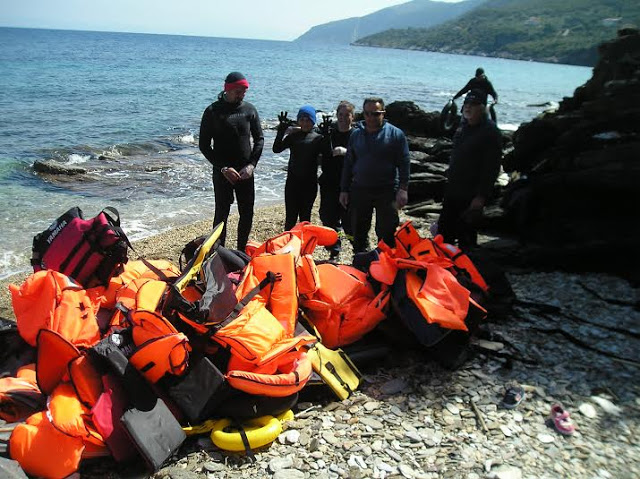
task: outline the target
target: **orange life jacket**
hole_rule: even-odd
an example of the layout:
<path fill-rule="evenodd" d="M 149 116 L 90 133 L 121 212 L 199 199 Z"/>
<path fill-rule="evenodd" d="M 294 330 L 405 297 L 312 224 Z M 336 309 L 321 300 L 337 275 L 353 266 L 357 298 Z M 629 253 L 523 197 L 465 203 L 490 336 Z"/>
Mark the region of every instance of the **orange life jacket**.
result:
<path fill-rule="evenodd" d="M 321 287 L 311 296 L 301 299 L 301 306 L 321 336 L 323 344 L 332 349 L 355 342 L 367 333 L 374 329 L 386 316 L 386 310 L 389 299 L 389 291 L 384 287 L 377 295 L 367 279 L 366 273 L 349 266 L 326 263 L 317 266 Z"/>
<path fill-rule="evenodd" d="M 312 374 L 312 365 L 305 352 L 293 350 L 276 357 L 270 361 L 258 366 L 243 360 L 237 356 L 232 355 L 229 361 L 226 377 L 229 385 L 236 389 L 252 394 L 274 397 L 284 397 L 292 395 L 304 387 Z"/>
<path fill-rule="evenodd" d="M 426 265 L 426 279 L 421 279 L 415 271 L 407 271 L 406 284 L 408 296 L 418 308 L 427 322 L 436 323 L 447 329 L 458 329 L 467 331 L 465 320 L 468 311 L 470 295 L 469 291 L 458 283 L 452 273 L 437 265 Z"/>
<path fill-rule="evenodd" d="M 33 476 L 55 479 L 62 479 L 73 473 L 78 469 L 85 447 L 82 438 L 65 434 L 55 427 L 47 417 L 47 412 L 39 412 L 27 418 L 26 422 L 18 425 L 12 432 L 9 442 L 9 450 L 12 459 L 16 460 L 24 471 Z"/>
<path fill-rule="evenodd" d="M 102 301 L 102 296 L 96 296 L 96 291 L 103 292 L 104 288 L 85 290 L 67 276 L 52 270 L 43 270 L 29 276 L 23 284 L 19 287 L 13 284 L 9 286 L 12 297 L 12 303 L 17 322 L 18 331 L 22 337 L 28 344 L 35 346 L 38 332 L 42 329 L 50 329 L 59 333 L 77 346 L 89 347 L 100 340 L 100 332 L 96 316 Z"/>
<path fill-rule="evenodd" d="M 5 421 L 10 423 L 19 421 L 42 409 L 45 403 L 45 397 L 37 386 L 35 370 L 35 363 L 20 367 L 16 373 L 16 377 L 4 377 L 0 378 L 0 418 Z"/>
<path fill-rule="evenodd" d="M 396 241 L 395 256 L 399 258 L 421 261 L 429 261 L 439 257 L 448 259 L 453 263 L 454 269 L 453 273 L 456 274 L 461 270 L 469 274 L 471 281 L 483 291 L 488 292 L 488 285 L 471 260 L 464 252 L 455 246 L 444 242 L 442 235 L 437 235 L 434 239 L 422 238 L 409 220 L 399 227 L 395 234 Z M 447 267 L 444 263 L 439 263 L 443 266 Z"/>
<path fill-rule="evenodd" d="M 244 278 L 236 290 L 236 296 L 239 301 L 261 282 L 266 278 L 269 272 L 277 275 L 278 279 L 262 294 L 257 297 L 257 301 L 263 303 L 269 311 L 279 322 L 284 330 L 283 334 L 289 336 L 293 335 L 297 318 L 298 302 L 297 280 L 294 255 L 290 254 L 267 254 L 253 257 L 245 269 Z"/>
<path fill-rule="evenodd" d="M 261 244 L 249 243 L 246 249 L 246 253 L 252 257 L 267 253 L 272 254 L 293 253 L 297 261 L 301 255 L 312 254 L 316 246 L 330 246 L 336 243 L 338 239 L 337 232 L 331 228 L 312 224 L 308 222 L 301 222 L 293 227 L 290 231 L 285 232 L 274 237 Z"/>
<path fill-rule="evenodd" d="M 177 266 L 166 260 L 137 260 L 127 262 L 124 266 L 123 272 L 117 276 L 112 277 L 104 293 L 105 299 L 101 306 L 111 310 L 115 305 L 119 291 L 134 280 L 141 278 L 145 278 L 159 280 L 163 279 L 161 275 L 170 278 L 179 276 L 180 272 Z M 150 264 L 154 269 L 149 268 Z"/>
<path fill-rule="evenodd" d="M 173 325 L 158 313 L 142 310 L 137 310 L 129 312 L 128 319 L 132 325 L 133 340 L 137 348 L 128 361 L 142 373 L 149 382 L 154 383 L 166 374 L 179 375 L 183 374 L 187 368 L 189 355 L 191 348 L 186 335 L 177 331 Z"/>

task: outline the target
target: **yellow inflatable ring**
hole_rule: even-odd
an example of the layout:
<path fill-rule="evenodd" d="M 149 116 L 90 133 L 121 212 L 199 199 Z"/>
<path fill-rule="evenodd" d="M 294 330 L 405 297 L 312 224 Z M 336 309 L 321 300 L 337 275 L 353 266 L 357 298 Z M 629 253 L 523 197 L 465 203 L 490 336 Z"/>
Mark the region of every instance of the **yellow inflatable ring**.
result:
<path fill-rule="evenodd" d="M 282 426 L 281 421 L 277 418 L 269 415 L 253 419 L 242 425 L 244 429 L 250 448 L 253 449 L 264 446 L 274 441 L 282 431 Z M 232 424 L 231 419 L 220 419 L 214 425 L 211 434 L 211 440 L 218 448 L 229 451 L 245 451 L 245 445 L 242 439 L 242 435 Z"/>
<path fill-rule="evenodd" d="M 294 419 L 294 414 L 292 410 L 288 410 L 275 417 L 281 422 L 290 421 Z"/>

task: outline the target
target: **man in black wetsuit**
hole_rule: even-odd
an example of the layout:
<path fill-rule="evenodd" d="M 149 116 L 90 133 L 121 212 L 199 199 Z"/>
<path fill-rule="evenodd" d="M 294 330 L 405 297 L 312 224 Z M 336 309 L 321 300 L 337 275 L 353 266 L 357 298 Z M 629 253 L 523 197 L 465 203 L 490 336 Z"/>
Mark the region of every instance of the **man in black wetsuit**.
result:
<path fill-rule="evenodd" d="M 472 90 L 481 90 L 486 94 L 484 96 L 491 95 L 494 100 L 494 103 L 498 104 L 498 96 L 492 84 L 487 77 L 484 72 L 483 68 L 477 68 L 475 75 L 475 77 L 471 78 L 468 82 L 453 98 L 453 100 L 457 99 L 464 94 Z"/>
<path fill-rule="evenodd" d="M 354 112 L 355 108 L 353 104 L 347 101 L 341 101 L 337 108 L 337 123 L 329 126 L 328 131 L 322 131 L 327 147 L 323 154 L 321 163 L 322 173 L 319 179 L 320 189 L 320 200 L 319 215 L 324 226 L 330 227 L 339 232 L 344 228 L 346 234 L 351 234 L 350 223 L 346 209 L 339 203 L 340 185 L 341 177 L 349 138 L 353 129 Z M 335 245 L 328 247 L 331 259 L 337 259 L 341 250 L 341 239 Z"/>
<path fill-rule="evenodd" d="M 279 115 L 280 122 L 272 149 L 274 153 L 280 153 L 286 149 L 290 149 L 290 156 L 287 168 L 287 177 L 285 185 L 285 231 L 289 230 L 299 222 L 310 221 L 312 208 L 317 195 L 318 185 L 318 162 L 324 147 L 323 136 L 313 130 L 316 120 L 316 111 L 311 105 L 306 105 L 300 108 L 297 117 L 298 126 L 291 127 L 286 117 L 286 113 Z"/>
<path fill-rule="evenodd" d="M 226 238 L 226 225 L 234 195 L 237 199 L 239 218 L 237 240 L 237 249 L 244 251 L 251 231 L 255 196 L 254 181 L 254 170 L 261 155 L 264 143 L 264 138 L 258 114 L 253 105 L 243 101 L 249 83 L 240 72 L 232 72 L 225 78 L 224 91 L 219 94 L 217 100 L 204 111 L 200 127 L 199 146 L 200 150 L 213 167 L 213 181 L 215 197 L 215 209 L 214 226 L 222 221 L 226 224 L 220 239 L 223 246 Z"/>
<path fill-rule="evenodd" d="M 474 226 L 482 212 L 486 202 L 492 193 L 494 184 L 500 169 L 502 140 L 501 135 L 494 122 L 489 119 L 486 112 L 487 95 L 481 90 L 472 90 L 465 98 L 462 112 L 463 118 L 453 137 L 453 147 L 447 175 L 448 180 L 445 192 L 442 211 L 438 223 L 438 232 L 442 234 L 446 243 L 454 244 L 457 239 L 459 247 L 465 251 L 477 245 L 477 233 Z"/>

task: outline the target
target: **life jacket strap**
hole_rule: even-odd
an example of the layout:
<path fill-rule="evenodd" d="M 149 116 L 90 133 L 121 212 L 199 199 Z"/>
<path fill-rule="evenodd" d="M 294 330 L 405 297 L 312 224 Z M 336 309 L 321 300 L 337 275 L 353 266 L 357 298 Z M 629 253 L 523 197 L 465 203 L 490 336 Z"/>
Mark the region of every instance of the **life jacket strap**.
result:
<path fill-rule="evenodd" d="M 221 322 L 209 327 L 209 333 L 214 334 L 233 321 L 238 318 L 238 317 L 246 305 L 258 294 L 266 287 L 270 284 L 273 289 L 273 285 L 278 281 L 282 280 L 282 276 L 281 273 L 274 273 L 271 271 L 267 271 L 265 278 L 239 301 L 229 315 Z"/>
<path fill-rule="evenodd" d="M 233 419 L 232 424 L 238 431 L 242 440 L 243 444 L 245 448 L 246 455 L 251 463 L 256 462 L 256 458 L 252 449 L 246 433 L 245 429 L 242 425 L 237 419 Z"/>

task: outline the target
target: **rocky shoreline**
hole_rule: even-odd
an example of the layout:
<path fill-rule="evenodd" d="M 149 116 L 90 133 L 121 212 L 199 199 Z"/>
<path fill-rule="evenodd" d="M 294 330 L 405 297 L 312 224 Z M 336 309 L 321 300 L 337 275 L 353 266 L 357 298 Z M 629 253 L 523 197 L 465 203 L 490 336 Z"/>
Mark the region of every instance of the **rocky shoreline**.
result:
<path fill-rule="evenodd" d="M 295 410 L 295 418 L 273 445 L 256 452 L 256 462 L 252 462 L 244 455 L 218 451 L 206 435 L 188 439 L 166 466 L 151 477 L 158 479 L 262 477 L 287 478 L 501 478 L 631 478 L 640 476 L 640 450 L 637 437 L 640 433 L 640 314 L 638 310 L 638 291 L 623 279 L 603 274 L 540 273 L 515 269 L 506 273 L 515 294 L 514 309 L 502 316 L 489 316 L 482 346 L 497 350 L 501 357 L 477 352 L 455 372 L 443 369 L 417 349 L 395 348 L 386 357 L 358 365 L 364 374 L 363 386 L 349 399 L 339 403 L 321 386 L 307 386 Z M 202 222 L 135 243 L 136 250 L 146 258 L 166 258 L 176 261 L 183 244 L 209 230 L 209 222 Z M 93 462 L 85 461 L 78 475 L 83 478 L 117 478 L 149 476 L 134 466 L 123 467 L 105 459 Z M 253 237 L 259 241 L 276 234 L 284 217 L 282 206 L 257 209 Z M 562 436 L 547 424 L 550 406 L 559 401 L 570 412 L 578 431 L 571 437 Z M 506 384 L 515 381 L 525 386 L 526 398 L 515 410 L 505 410 L 499 406 Z M 0 316 L 12 317 L 5 280 L 0 303 Z M 429 224 L 415 218 L 416 224 L 425 235 Z M 347 263 L 352 256 L 347 250 L 342 260 Z M 231 218 L 230 233 L 235 229 L 235 217 Z M 320 260 L 327 253 L 319 249 Z"/>
<path fill-rule="evenodd" d="M 619 41 L 601 47 L 605 57 L 594 71 L 594 80 L 576 91 L 574 99 L 564 99 L 558 114 L 547 115 L 506 137 L 505 169 L 531 178 L 517 198 L 489 208 L 483 231 L 497 231 L 500 238 L 480 235 L 481 250 L 505 271 L 505 299 L 500 308 L 491 308 L 465 363 L 454 371 L 442 368 L 418 348 L 388 333 L 381 336 L 389 347 L 384 357 L 357 363 L 365 376 L 359 390 L 344 402 L 337 402 L 326 388 L 307 385 L 294 411 L 295 417 L 271 446 L 255 452 L 255 459 L 218 450 L 207 436 L 189 438 L 153 479 L 300 478 L 428 478 L 501 479 L 541 478 L 628 479 L 640 477 L 640 297 L 635 263 L 637 231 L 620 231 L 633 215 L 619 206 L 621 193 L 634 191 L 637 175 L 637 128 L 638 94 L 632 96 L 634 107 L 603 118 L 591 115 L 593 109 L 607 113 L 607 105 L 638 84 L 638 57 L 627 58 L 625 44 L 639 45 L 639 32 L 621 33 Z M 439 212 L 451 142 L 441 137 L 438 112 L 424 113 L 410 102 L 397 102 L 388 106 L 388 119 L 411 135 L 412 172 L 409 203 L 401 219 L 411 219 L 424 237 Z M 185 243 L 210 231 L 211 223 L 206 221 L 172 230 L 135 243 L 136 253 L 147 259 L 167 259 L 176 262 Z M 90 479 L 148 477 L 139 464 L 123 466 L 106 459 L 83 462 L 77 477 Z M 256 209 L 252 239 L 262 241 L 282 232 L 284 206 Z M 569 412 L 577 430 L 572 436 L 561 435 L 549 423 L 550 409 L 558 402 Z M 514 410 L 500 407 L 507 385 L 514 382 L 523 386 L 527 397 Z M 0 282 L 0 318 L 13 319 L 7 284 L 23 282 L 26 273 Z M 228 245 L 234 246 L 237 216 L 230 217 Z M 347 243 L 340 259 L 349 265 L 352 253 Z M 319 247 L 314 259 L 327 259 L 327 252 Z M 605 211 L 588 207 L 594 202 L 606 206 Z M 589 271 L 620 271 L 620 276 Z M 558 271 L 565 266 L 582 273 Z M 541 142 L 539 129 L 548 133 Z M 522 244 L 524 238 L 538 244 Z M 316 209 L 312 221 L 319 223 Z"/>

